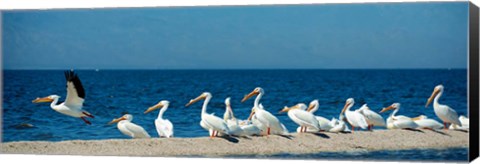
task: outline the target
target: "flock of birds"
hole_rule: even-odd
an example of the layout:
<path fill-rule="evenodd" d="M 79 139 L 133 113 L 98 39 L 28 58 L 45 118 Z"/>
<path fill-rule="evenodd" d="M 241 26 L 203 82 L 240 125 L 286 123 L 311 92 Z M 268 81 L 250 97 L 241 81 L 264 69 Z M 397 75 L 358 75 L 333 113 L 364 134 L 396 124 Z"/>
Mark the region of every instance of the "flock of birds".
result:
<path fill-rule="evenodd" d="M 457 129 L 468 130 L 469 126 L 469 119 L 463 115 L 459 117 L 456 111 L 446 105 L 439 104 L 438 100 L 442 96 L 444 89 L 443 85 L 439 85 L 434 88 L 435 89 L 425 105 L 426 109 L 433 99 L 434 112 L 443 123 L 442 124 L 435 120 L 422 115 L 413 118 L 396 114 L 400 109 L 400 103 L 395 103 L 379 111 L 382 113 L 390 110 L 394 110 L 386 120 L 379 114 L 373 111 L 365 104 L 356 110 L 350 110 L 354 104 L 354 98 L 348 98 L 338 118 L 333 118 L 329 120 L 325 118 L 314 114 L 319 108 L 319 104 L 318 100 L 313 100 L 308 106 L 302 102 L 290 107 L 285 106 L 280 112 L 286 112 L 289 118 L 300 126 L 295 130 L 299 133 L 312 132 L 354 132 L 355 128 L 359 128 L 371 130 L 375 126 L 382 126 L 388 129 L 429 129 L 433 130 L 440 129 Z M 200 95 L 186 104 L 187 107 L 199 101 L 203 100 L 203 104 L 201 114 L 200 126 L 209 132 L 211 138 L 219 136 L 261 136 L 274 134 L 277 135 L 288 135 L 289 133 L 286 127 L 280 122 L 278 118 L 264 108 L 260 101 L 265 92 L 262 88 L 258 87 L 241 99 L 242 103 L 246 101 L 251 97 L 256 96 L 250 115 L 246 120 L 240 120 L 235 117 L 230 104 L 230 98 L 225 99 L 226 108 L 223 118 L 207 113 L 207 106 L 212 97 L 211 93 L 205 92 Z M 36 98 L 32 103 L 51 102 L 50 107 L 54 110 L 65 115 L 80 118 L 87 124 L 92 124 L 86 118 L 95 118 L 92 114 L 82 109 L 83 104 L 85 97 L 85 92 L 81 82 L 77 75 L 72 70 L 64 72 L 67 82 L 67 94 L 65 102 L 58 104 L 60 96 L 56 95 L 52 95 L 42 98 Z M 174 125 L 167 119 L 163 118 L 163 115 L 169 106 L 169 101 L 163 100 L 153 106 L 148 108 L 144 113 L 146 114 L 160 108 L 157 119 L 154 121 L 159 137 L 164 137 L 168 138 L 173 137 L 174 131 Z M 150 138 L 150 135 L 140 126 L 132 123 L 133 117 L 131 114 L 126 114 L 121 117 L 112 120 L 109 124 L 117 123 L 117 127 L 121 133 L 134 138 Z M 351 126 L 351 130 L 348 128 L 347 123 Z"/>

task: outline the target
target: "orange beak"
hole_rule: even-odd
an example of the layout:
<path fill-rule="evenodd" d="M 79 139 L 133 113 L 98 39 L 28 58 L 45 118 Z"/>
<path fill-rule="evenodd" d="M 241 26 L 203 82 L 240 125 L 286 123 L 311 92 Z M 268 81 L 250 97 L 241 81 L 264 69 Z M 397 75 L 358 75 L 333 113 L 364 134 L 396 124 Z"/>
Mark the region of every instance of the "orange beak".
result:
<path fill-rule="evenodd" d="M 144 113 L 145 114 L 149 113 L 150 112 L 155 110 L 156 109 L 162 108 L 164 105 L 160 103 L 157 104 L 153 106 L 148 108 Z"/>
<path fill-rule="evenodd" d="M 31 102 L 34 103 L 38 103 L 47 102 L 51 102 L 54 100 L 48 97 L 40 98 L 37 97 L 36 99 Z"/>
<path fill-rule="evenodd" d="M 351 104 L 350 103 L 346 103 L 344 106 L 344 107 L 341 112 L 340 114 L 342 114 L 346 111 L 347 107 Z"/>
<path fill-rule="evenodd" d="M 425 106 L 426 109 L 430 103 L 431 103 L 434 98 L 440 91 L 440 90 L 435 89 L 432 94 L 427 101 L 426 105 Z"/>
<path fill-rule="evenodd" d="M 126 120 L 126 118 L 122 116 L 122 117 L 115 119 L 114 119 L 110 122 L 107 124 L 111 124 L 116 123 L 123 120 Z"/>
<path fill-rule="evenodd" d="M 394 107 L 393 106 L 389 106 L 389 107 L 384 108 L 379 112 L 381 113 L 386 112 L 386 111 L 394 109 Z"/>
<path fill-rule="evenodd" d="M 190 102 L 185 105 L 187 107 L 196 102 L 197 102 L 206 98 L 206 96 L 202 95 L 201 95 L 196 98 L 189 101 Z"/>
<path fill-rule="evenodd" d="M 253 91 L 247 95 L 245 96 L 244 97 L 241 101 L 242 103 L 252 97 L 259 94 L 259 92 L 258 92 L 254 90 L 255 91 Z"/>

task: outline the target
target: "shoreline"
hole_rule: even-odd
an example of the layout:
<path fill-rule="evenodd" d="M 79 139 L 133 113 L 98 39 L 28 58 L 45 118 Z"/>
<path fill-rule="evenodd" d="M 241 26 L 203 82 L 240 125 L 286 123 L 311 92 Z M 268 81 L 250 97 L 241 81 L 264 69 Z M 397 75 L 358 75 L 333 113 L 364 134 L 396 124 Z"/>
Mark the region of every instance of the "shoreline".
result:
<path fill-rule="evenodd" d="M 218 137 L 212 139 L 208 137 L 184 138 L 120 139 L 84 140 L 52 141 L 29 141 L 7 142 L 1 143 L 0 150 L 2 154 L 37 154 L 60 155 L 80 155 L 103 156 L 147 156 L 170 157 L 190 157 L 194 156 L 215 157 L 242 155 L 269 155 L 286 153 L 293 154 L 308 154 L 326 152 L 374 151 L 389 150 L 426 149 L 441 149 L 459 147 L 469 147 L 469 132 L 451 130 L 445 131 L 441 130 L 437 131 L 423 130 L 416 131 L 404 130 L 377 130 L 372 132 L 366 131 L 357 131 L 353 134 L 349 133 L 333 133 L 325 132 L 313 134 L 311 133 L 292 133 L 288 136 L 281 136 L 273 135 L 266 137 L 230 138 L 228 137 L 222 138 Z"/>

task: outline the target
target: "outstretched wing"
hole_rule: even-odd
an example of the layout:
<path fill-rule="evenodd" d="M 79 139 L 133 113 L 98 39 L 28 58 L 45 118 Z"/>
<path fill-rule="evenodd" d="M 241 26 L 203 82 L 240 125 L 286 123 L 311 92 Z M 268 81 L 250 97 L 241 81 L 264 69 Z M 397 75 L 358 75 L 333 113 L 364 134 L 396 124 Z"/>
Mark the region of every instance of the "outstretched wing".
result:
<path fill-rule="evenodd" d="M 83 106 L 83 104 L 85 96 L 85 92 L 81 82 L 77 75 L 71 70 L 69 71 L 65 71 L 65 76 L 67 83 L 66 88 L 67 86 L 67 97 L 66 95 L 65 105 L 70 106 L 75 106 L 79 107 Z"/>

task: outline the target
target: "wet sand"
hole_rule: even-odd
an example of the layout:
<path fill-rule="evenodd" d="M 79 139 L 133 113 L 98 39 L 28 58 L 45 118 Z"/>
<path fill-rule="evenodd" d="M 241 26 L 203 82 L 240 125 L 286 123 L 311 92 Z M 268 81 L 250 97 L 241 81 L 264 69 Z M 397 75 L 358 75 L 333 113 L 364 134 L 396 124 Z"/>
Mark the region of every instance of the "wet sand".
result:
<path fill-rule="evenodd" d="M 9 142 L 1 143 L 0 150 L 2 154 L 33 154 L 78 155 L 121 156 L 202 156 L 211 157 L 229 155 L 245 155 L 256 154 L 263 155 L 283 153 L 289 153 L 293 154 L 306 153 L 333 152 L 346 151 L 395 150 L 425 148 L 435 148 L 468 147 L 469 141 L 468 132 L 451 130 L 445 131 L 441 130 L 439 131 L 421 130 L 417 131 L 403 130 L 378 130 L 373 132 L 365 131 L 357 131 L 353 134 L 349 133 L 319 133 L 315 134 L 307 133 L 293 133 L 289 136 L 279 136 L 273 135 L 266 137 L 230 138 L 211 138 L 207 137 L 191 138 L 176 138 L 128 139 L 86 140 L 75 140 L 55 142 L 41 141 Z"/>

